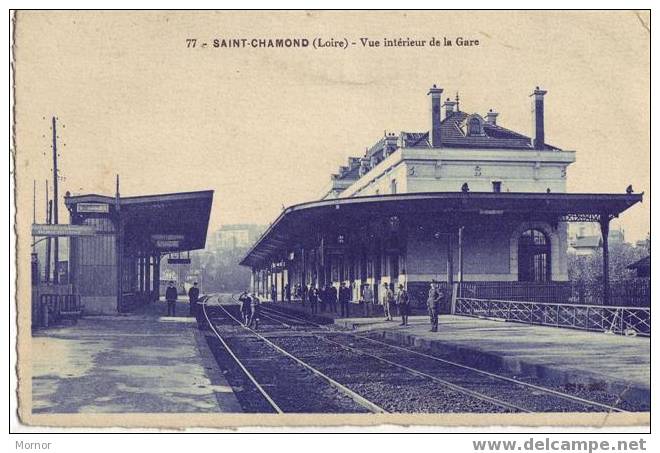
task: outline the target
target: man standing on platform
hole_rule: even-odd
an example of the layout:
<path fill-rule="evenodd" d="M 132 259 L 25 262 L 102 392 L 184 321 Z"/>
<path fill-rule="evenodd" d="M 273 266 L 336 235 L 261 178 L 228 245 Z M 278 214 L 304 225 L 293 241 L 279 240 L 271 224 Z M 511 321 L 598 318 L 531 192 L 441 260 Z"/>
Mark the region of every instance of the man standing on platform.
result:
<path fill-rule="evenodd" d="M 408 324 L 409 306 L 410 301 L 408 293 L 403 284 L 399 284 L 398 291 L 396 296 L 396 300 L 402 320 L 401 326 L 405 326 Z"/>
<path fill-rule="evenodd" d="M 437 280 L 432 280 L 427 300 L 427 305 L 431 323 L 431 332 L 438 332 L 438 319 L 439 311 L 440 307 L 444 300 L 444 295 L 443 291 L 439 288 Z"/>
<path fill-rule="evenodd" d="M 177 296 L 178 296 L 177 290 L 175 286 L 174 281 L 170 281 L 166 290 L 165 298 L 167 302 L 167 316 L 175 316 Z"/>
<path fill-rule="evenodd" d="M 364 305 L 364 313 L 365 317 L 369 317 L 372 306 L 374 302 L 374 294 L 373 290 L 368 283 L 364 285 L 362 296 L 363 301 Z"/>
<path fill-rule="evenodd" d="M 199 292 L 198 283 L 194 282 L 193 286 L 189 289 L 188 293 L 190 308 L 190 316 L 196 316 L 197 312 L 197 305 L 199 297 Z"/>
<path fill-rule="evenodd" d="M 310 304 L 312 314 L 317 314 L 318 312 L 318 301 L 319 295 L 318 290 L 315 286 L 311 286 L 307 294 L 308 299 Z"/>
<path fill-rule="evenodd" d="M 334 285 L 330 284 L 329 286 L 328 284 L 327 292 L 328 302 L 330 306 L 330 310 L 334 313 L 337 313 L 337 304 L 338 294 L 337 289 Z"/>
<path fill-rule="evenodd" d="M 343 281 L 340 286 L 338 298 L 339 298 L 341 317 L 349 318 L 349 305 L 351 298 L 351 290 L 346 285 Z"/>
<path fill-rule="evenodd" d="M 386 321 L 393 321 L 392 314 L 392 310 L 394 303 L 395 298 L 392 290 L 387 282 L 383 282 L 383 288 L 381 298 L 381 303 L 382 303 Z"/>

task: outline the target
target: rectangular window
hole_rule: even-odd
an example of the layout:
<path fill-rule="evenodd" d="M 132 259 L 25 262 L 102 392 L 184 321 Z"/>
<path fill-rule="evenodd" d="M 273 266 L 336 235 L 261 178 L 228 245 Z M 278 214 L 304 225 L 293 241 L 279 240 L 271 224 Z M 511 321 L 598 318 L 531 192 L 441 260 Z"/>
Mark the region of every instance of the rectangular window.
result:
<path fill-rule="evenodd" d="M 500 181 L 492 181 L 492 186 L 493 192 L 498 193 L 502 192 L 501 191 L 502 182 Z"/>

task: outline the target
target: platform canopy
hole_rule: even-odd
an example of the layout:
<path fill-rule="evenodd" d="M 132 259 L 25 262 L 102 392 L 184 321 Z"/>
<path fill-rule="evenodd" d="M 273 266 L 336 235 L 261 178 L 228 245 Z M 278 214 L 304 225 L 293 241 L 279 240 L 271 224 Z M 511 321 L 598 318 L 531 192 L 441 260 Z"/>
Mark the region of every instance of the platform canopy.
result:
<path fill-rule="evenodd" d="M 324 200 L 294 205 L 284 210 L 249 251 L 240 264 L 246 266 L 260 266 L 277 255 L 281 254 L 297 240 L 305 237 L 314 232 L 316 227 L 324 224 L 341 222 L 350 225 L 361 225 L 376 217 L 397 216 L 408 214 L 416 214 L 426 217 L 450 218 L 465 222 L 487 215 L 508 215 L 550 219 L 554 221 L 590 221 L 595 222 L 608 221 L 642 200 L 643 194 L 538 193 L 487 192 L 431 192 L 355 197 Z"/>
<path fill-rule="evenodd" d="M 170 252 L 204 249 L 213 197 L 213 190 L 208 191 L 187 192 L 117 198 L 93 194 L 65 197 L 65 202 L 72 215 L 89 217 L 95 213 L 108 214 L 121 220 L 124 245 L 126 249 L 138 252 L 149 252 L 155 250 Z"/>

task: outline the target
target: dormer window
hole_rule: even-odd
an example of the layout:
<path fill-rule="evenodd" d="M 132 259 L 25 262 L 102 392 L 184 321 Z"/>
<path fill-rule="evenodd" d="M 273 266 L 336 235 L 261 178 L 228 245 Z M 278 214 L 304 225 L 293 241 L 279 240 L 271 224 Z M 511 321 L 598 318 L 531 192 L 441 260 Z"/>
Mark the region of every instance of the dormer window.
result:
<path fill-rule="evenodd" d="M 478 118 L 474 117 L 473 117 L 469 119 L 468 124 L 468 135 L 472 136 L 475 135 L 482 135 L 482 129 L 481 122 Z"/>
<path fill-rule="evenodd" d="M 476 114 L 469 115 L 465 123 L 467 128 L 467 136 L 481 135 L 485 135 L 484 130 L 484 119 L 480 116 Z"/>

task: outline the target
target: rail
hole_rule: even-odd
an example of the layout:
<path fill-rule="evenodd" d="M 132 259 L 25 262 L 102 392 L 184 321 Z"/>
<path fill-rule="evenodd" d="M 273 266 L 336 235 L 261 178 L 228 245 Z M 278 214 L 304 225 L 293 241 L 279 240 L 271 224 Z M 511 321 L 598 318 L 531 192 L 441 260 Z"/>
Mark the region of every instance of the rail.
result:
<path fill-rule="evenodd" d="M 249 332 L 272 348 L 295 362 L 315 375 L 321 378 L 337 390 L 350 398 L 358 404 L 367 409 L 373 413 L 386 413 L 387 411 L 343 385 L 328 376 L 299 358 L 291 354 L 251 328 L 246 326 L 229 312 L 222 304 L 216 305 L 230 318 L 234 321 L 241 327 Z M 266 397 L 273 407 L 277 407 L 274 402 L 241 363 L 239 359 L 232 352 L 232 356 L 235 360 L 248 375 L 255 385 L 257 385 L 261 392 Z M 206 313 L 206 303 L 203 304 L 204 313 L 215 334 L 220 338 L 220 335 L 212 325 L 211 321 Z M 278 413 L 283 413 L 281 409 L 277 408 Z M 227 345 L 224 341 L 222 345 Z"/>
<path fill-rule="evenodd" d="M 651 316 L 649 307 L 638 307 L 568 304 L 514 301 L 460 297 L 456 299 L 455 314 L 465 316 L 504 320 L 513 322 L 612 333 L 629 336 L 642 336 L 651 337 Z"/>
<path fill-rule="evenodd" d="M 392 349 L 400 351 L 427 359 L 439 362 L 499 380 L 507 382 L 527 388 L 533 391 L 540 392 L 560 398 L 589 406 L 602 408 L 612 412 L 627 412 L 617 407 L 573 395 L 546 387 L 529 383 L 521 380 L 480 369 L 425 353 L 411 348 L 391 344 L 381 340 L 375 339 L 365 335 L 348 332 L 340 332 L 346 335 Z M 303 317 L 289 313 L 284 313 L 277 311 L 276 316 L 285 319 L 293 320 L 297 323 L 312 325 L 333 333 L 340 333 L 328 327 L 317 323 Z M 267 307 L 268 311 L 275 311 L 273 307 Z M 525 409 L 520 409 L 524 412 L 530 412 Z"/>
<path fill-rule="evenodd" d="M 209 298 L 208 296 L 203 296 L 198 302 L 202 307 L 202 311 L 210 328 L 226 350 L 247 377 L 272 408 L 279 414 L 283 414 L 283 411 L 260 384 L 258 383 L 256 379 L 245 366 L 230 347 L 222 336 L 214 326 L 209 317 L 206 310 L 206 303 Z"/>

